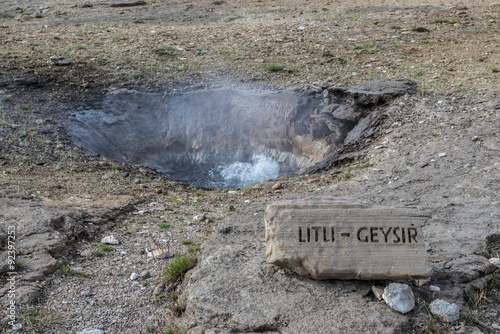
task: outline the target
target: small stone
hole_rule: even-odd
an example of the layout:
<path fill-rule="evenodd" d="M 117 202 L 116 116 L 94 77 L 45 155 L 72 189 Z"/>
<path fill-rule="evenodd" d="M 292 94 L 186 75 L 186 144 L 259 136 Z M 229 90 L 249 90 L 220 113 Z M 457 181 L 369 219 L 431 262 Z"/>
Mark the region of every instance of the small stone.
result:
<path fill-rule="evenodd" d="M 299 31 L 304 31 L 305 29 L 305 27 L 303 26 L 301 26 L 296 29 Z"/>
<path fill-rule="evenodd" d="M 283 188 L 283 184 L 279 182 L 277 183 L 275 183 L 272 187 L 273 190 L 278 190 Z"/>
<path fill-rule="evenodd" d="M 162 292 L 163 294 L 164 288 L 165 290 L 165 285 L 163 284 L 159 284 L 161 285 L 156 286 L 153 291 L 153 295 L 155 296 L 159 296 Z"/>
<path fill-rule="evenodd" d="M 430 310 L 432 314 L 438 317 L 441 322 L 447 322 L 451 323 L 459 320 L 460 316 L 460 311 L 459 306 L 455 304 L 451 304 L 443 300 L 437 299 L 430 303 Z"/>
<path fill-rule="evenodd" d="M 136 280 L 138 278 L 138 274 L 134 272 L 130 275 L 130 280 Z"/>
<path fill-rule="evenodd" d="M 17 331 L 23 329 L 23 325 L 20 323 L 16 323 L 18 324 L 14 324 L 12 327 L 12 330 L 15 331 Z"/>
<path fill-rule="evenodd" d="M 142 271 L 139 275 L 139 278 L 144 279 L 142 280 L 149 278 L 151 276 L 150 271 L 146 270 Z"/>
<path fill-rule="evenodd" d="M 384 290 L 382 297 L 389 306 L 396 311 L 404 314 L 414 309 L 415 304 L 413 291 L 409 286 L 405 284 L 395 283 L 390 283 Z"/>
<path fill-rule="evenodd" d="M 86 291 L 82 291 L 81 294 L 86 297 L 88 297 L 92 296 L 92 294 L 90 290 L 84 290 Z"/>
<path fill-rule="evenodd" d="M 438 156 L 441 157 L 446 157 L 447 155 L 447 153 L 443 152 L 441 154 L 440 152 Z"/>
<path fill-rule="evenodd" d="M 173 253 L 165 250 L 157 249 L 153 249 L 149 251 L 147 248 L 147 256 L 156 259 L 164 259 L 173 257 Z"/>
<path fill-rule="evenodd" d="M 496 323 L 494 323 L 493 325 L 492 323 L 492 328 L 496 330 L 500 330 L 500 325 Z"/>
<path fill-rule="evenodd" d="M 70 61 L 63 57 L 52 56 L 49 61 L 53 63 L 53 64 L 57 66 L 61 66 L 70 65 L 71 63 Z"/>
<path fill-rule="evenodd" d="M 470 139 L 474 142 L 476 141 L 480 138 L 478 136 L 474 136 Z"/>
<path fill-rule="evenodd" d="M 92 251 L 88 250 L 84 250 L 80 252 L 80 256 L 85 257 L 91 257 L 92 255 Z"/>
<path fill-rule="evenodd" d="M 119 243 L 118 239 L 117 239 L 112 235 L 110 235 L 103 238 L 102 237 L 101 243 L 114 245 L 118 245 Z"/>
<path fill-rule="evenodd" d="M 201 221 L 205 220 L 206 216 L 203 212 L 202 214 L 197 215 L 193 217 L 193 220 L 196 221 Z"/>
<path fill-rule="evenodd" d="M 500 268 L 500 258 L 490 258 L 488 261 L 492 264 L 498 268 Z"/>
<path fill-rule="evenodd" d="M 103 334 L 105 333 L 101 330 L 93 328 L 88 328 L 78 332 L 77 334 Z"/>
<path fill-rule="evenodd" d="M 371 289 L 375 296 L 378 300 L 382 300 L 382 296 L 384 292 L 384 287 L 378 286 L 372 286 L 372 288 Z"/>
<path fill-rule="evenodd" d="M 231 190 L 227 192 L 229 193 L 227 194 L 237 194 L 237 191 Z"/>
<path fill-rule="evenodd" d="M 430 285 L 429 288 L 430 291 L 433 292 L 439 293 L 440 291 L 440 287 L 432 285 Z"/>
<path fill-rule="evenodd" d="M 127 172 L 123 174 L 122 177 L 125 178 L 129 177 L 131 175 L 129 174 L 131 173 Z"/>

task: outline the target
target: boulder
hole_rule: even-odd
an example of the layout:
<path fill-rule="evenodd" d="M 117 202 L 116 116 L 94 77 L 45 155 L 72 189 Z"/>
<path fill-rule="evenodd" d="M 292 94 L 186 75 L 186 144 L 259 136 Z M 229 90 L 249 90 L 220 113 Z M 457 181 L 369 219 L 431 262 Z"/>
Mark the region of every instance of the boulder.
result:
<path fill-rule="evenodd" d="M 432 270 L 429 266 L 421 227 L 430 216 L 414 208 L 381 207 L 355 203 L 349 200 L 340 201 L 330 197 L 313 197 L 308 199 L 284 201 L 269 205 L 265 213 L 266 233 L 266 251 L 267 261 L 278 266 L 290 269 L 301 275 L 305 275 L 317 279 L 421 279 L 432 276 Z"/>

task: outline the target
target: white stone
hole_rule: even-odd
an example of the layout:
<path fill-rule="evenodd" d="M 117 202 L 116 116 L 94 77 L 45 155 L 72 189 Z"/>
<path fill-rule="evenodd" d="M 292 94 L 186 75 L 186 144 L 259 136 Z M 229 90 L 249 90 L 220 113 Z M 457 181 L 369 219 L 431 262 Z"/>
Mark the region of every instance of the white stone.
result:
<path fill-rule="evenodd" d="M 15 331 L 17 331 L 23 329 L 23 325 L 20 323 L 16 323 L 18 324 L 14 324 L 12 327 L 12 330 Z"/>
<path fill-rule="evenodd" d="M 439 293 L 440 291 L 440 287 L 432 285 L 430 285 L 429 288 L 430 291 L 433 292 Z"/>
<path fill-rule="evenodd" d="M 489 262 L 494 265 L 498 268 L 500 268 L 500 258 L 491 258 L 490 257 Z"/>
<path fill-rule="evenodd" d="M 118 239 L 112 235 L 110 235 L 103 238 L 102 237 L 101 243 L 107 244 L 118 245 L 119 243 Z"/>
<path fill-rule="evenodd" d="M 390 283 L 384 290 L 382 297 L 389 306 L 393 309 L 403 314 L 409 312 L 415 307 L 414 295 L 412 290 L 409 285 L 397 283 Z"/>
<path fill-rule="evenodd" d="M 157 249 L 150 249 L 152 250 L 147 250 L 147 256 L 151 258 L 160 259 L 164 259 L 173 257 L 173 253 L 165 250 Z"/>
<path fill-rule="evenodd" d="M 78 332 L 77 334 L 103 334 L 105 333 L 101 330 L 93 328 L 88 328 Z"/>
<path fill-rule="evenodd" d="M 130 280 L 136 280 L 138 278 L 138 274 L 134 272 L 130 275 Z"/>
<path fill-rule="evenodd" d="M 446 157 L 447 155 L 447 153 L 443 152 L 441 153 L 439 153 L 439 157 Z"/>
<path fill-rule="evenodd" d="M 459 306 L 455 304 L 451 304 L 443 300 L 437 299 L 430 303 L 430 310 L 432 314 L 438 317 L 441 322 L 447 322 L 451 323 L 459 320 L 460 316 L 460 311 Z"/>
<path fill-rule="evenodd" d="M 418 287 L 420 287 L 430 282 L 431 280 L 430 276 L 429 278 L 423 279 L 419 279 L 413 280 L 413 284 Z"/>

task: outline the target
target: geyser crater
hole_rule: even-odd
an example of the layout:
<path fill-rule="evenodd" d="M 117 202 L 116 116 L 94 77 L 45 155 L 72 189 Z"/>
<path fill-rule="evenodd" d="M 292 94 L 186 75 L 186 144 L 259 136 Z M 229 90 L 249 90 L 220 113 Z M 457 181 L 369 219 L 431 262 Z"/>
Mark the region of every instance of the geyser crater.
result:
<path fill-rule="evenodd" d="M 210 90 L 195 90 L 172 95 L 125 90 L 115 90 L 106 95 L 101 110 L 88 110 L 73 114 L 69 131 L 77 144 L 90 151 L 119 162 L 143 165 L 157 169 L 172 177 L 194 185 L 212 188 L 239 188 L 284 174 L 301 173 L 324 159 L 348 141 L 355 140 L 349 133 L 359 133 L 359 126 L 368 126 L 360 121 L 377 105 L 385 102 L 387 92 L 358 89 L 332 88 L 325 90 L 315 87 L 307 89 L 293 89 L 278 91 L 222 88 Z M 405 88 L 390 96 L 403 94 L 414 87 L 406 81 L 392 81 Z"/>

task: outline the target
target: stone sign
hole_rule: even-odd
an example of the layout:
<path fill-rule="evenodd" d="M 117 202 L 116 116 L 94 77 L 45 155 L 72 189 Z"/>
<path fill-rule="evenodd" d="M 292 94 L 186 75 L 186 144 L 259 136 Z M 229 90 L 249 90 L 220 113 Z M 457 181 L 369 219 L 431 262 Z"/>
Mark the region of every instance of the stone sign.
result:
<path fill-rule="evenodd" d="M 432 270 L 428 264 L 422 229 L 422 226 L 431 215 L 414 208 L 381 207 L 336 200 L 328 197 L 315 197 L 310 199 L 284 201 L 269 205 L 265 213 L 266 233 L 266 251 L 267 261 L 276 265 L 288 268 L 302 275 L 306 275 L 316 279 L 420 279 L 432 276 Z"/>

